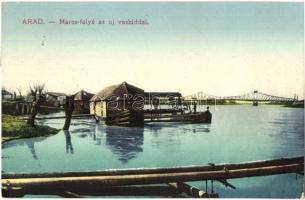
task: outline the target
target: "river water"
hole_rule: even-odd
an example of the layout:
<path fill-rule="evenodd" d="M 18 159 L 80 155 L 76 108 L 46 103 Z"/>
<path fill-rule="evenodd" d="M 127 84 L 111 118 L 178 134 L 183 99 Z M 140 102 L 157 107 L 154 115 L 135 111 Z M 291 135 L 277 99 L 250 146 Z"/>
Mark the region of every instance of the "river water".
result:
<path fill-rule="evenodd" d="M 73 119 L 69 132 L 60 131 L 57 135 L 17 140 L 6 143 L 2 146 L 2 172 L 52 172 L 85 171 L 121 168 L 150 167 L 166 167 L 196 165 L 207 165 L 207 163 L 234 163 L 266 159 L 274 159 L 283 157 L 304 156 L 304 108 L 288 108 L 274 105 L 260 105 L 256 107 L 249 105 L 237 105 L 227 106 L 210 106 L 213 117 L 211 124 L 160 123 L 146 125 L 142 128 L 109 127 L 101 123 L 97 124 L 91 119 Z M 300 198 L 303 186 L 303 177 L 295 174 L 285 174 L 272 176 L 248 178 L 229 180 L 237 189 L 226 188 L 221 183 L 214 183 L 214 190 L 223 198 L 235 197 L 268 198 Z M 62 128 L 65 119 L 43 120 L 39 123 L 57 128 Z M 205 190 L 205 182 L 194 182 L 190 184 Z M 63 113 L 57 113 L 51 115 L 63 115 Z"/>

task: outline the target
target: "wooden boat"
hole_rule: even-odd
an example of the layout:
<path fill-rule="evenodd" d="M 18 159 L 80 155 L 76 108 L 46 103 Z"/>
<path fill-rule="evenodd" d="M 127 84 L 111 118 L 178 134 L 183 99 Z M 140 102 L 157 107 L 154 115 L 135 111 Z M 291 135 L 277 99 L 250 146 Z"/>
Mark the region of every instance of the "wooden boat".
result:
<path fill-rule="evenodd" d="M 201 112 L 190 114 L 186 114 L 185 116 L 186 120 L 191 122 L 194 123 L 211 123 L 212 117 L 212 116 L 211 112 L 207 110 L 208 111 L 202 112 Z"/>

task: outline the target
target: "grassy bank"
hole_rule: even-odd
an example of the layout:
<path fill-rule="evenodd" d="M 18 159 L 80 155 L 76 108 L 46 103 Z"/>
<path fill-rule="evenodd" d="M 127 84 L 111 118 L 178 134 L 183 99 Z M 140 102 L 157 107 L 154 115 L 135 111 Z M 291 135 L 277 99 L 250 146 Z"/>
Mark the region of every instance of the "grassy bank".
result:
<path fill-rule="evenodd" d="M 34 127 L 29 126 L 25 121 L 21 120 L 16 117 L 8 115 L 2 115 L 2 142 L 11 141 L 9 140 L 17 139 L 34 137 L 43 136 L 54 134 L 58 133 L 60 131 L 57 129 L 46 126 L 38 126 L 38 125 Z"/>

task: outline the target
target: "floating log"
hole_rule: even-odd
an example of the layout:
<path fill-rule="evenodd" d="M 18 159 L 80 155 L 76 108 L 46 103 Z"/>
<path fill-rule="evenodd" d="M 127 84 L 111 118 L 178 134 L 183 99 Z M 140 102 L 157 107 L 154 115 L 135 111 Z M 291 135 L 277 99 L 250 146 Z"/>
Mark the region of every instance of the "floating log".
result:
<path fill-rule="evenodd" d="M 241 169 L 254 168 L 285 165 L 292 164 L 300 164 L 304 163 L 304 157 L 295 157 L 291 158 L 283 158 L 271 160 L 264 160 L 248 162 L 233 164 L 214 164 L 214 166 L 208 165 L 210 166 L 186 166 L 182 167 L 160 168 L 144 168 L 122 169 L 114 169 L 99 171 L 75 172 L 67 172 L 45 173 L 37 173 L 33 174 L 29 173 L 8 173 L 2 174 L 2 178 L 6 179 L 21 178 L 36 178 L 59 177 L 68 177 L 91 176 L 96 176 L 119 175 L 125 175 L 148 174 L 172 173 L 191 172 L 217 171 L 226 169 L 229 170 Z M 304 170 L 300 170 L 300 171 L 296 173 L 300 173 Z"/>
<path fill-rule="evenodd" d="M 118 186 L 129 185 L 150 184 L 154 184 L 176 182 L 186 182 L 190 181 L 211 180 L 228 179 L 249 177 L 258 176 L 277 175 L 275 174 L 295 173 L 304 170 L 304 166 L 302 162 L 302 164 L 291 164 L 279 166 L 274 166 L 233 170 L 225 171 L 226 170 L 218 171 L 196 172 L 170 173 L 166 174 L 148 174 L 126 175 L 97 176 L 68 177 L 60 177 L 38 178 L 24 178 L 6 179 L 2 179 L 2 185 L 7 185 L 8 183 L 11 187 L 34 188 L 59 188 L 61 189 L 75 187 L 82 187 L 85 185 L 92 185 L 97 184 L 101 187 Z"/>
<path fill-rule="evenodd" d="M 167 184 L 176 189 L 177 189 L 178 192 L 182 193 L 182 192 L 192 197 L 207 198 L 209 197 L 208 193 L 206 193 L 206 192 L 182 182 L 177 182 L 179 183 L 169 183 Z"/>

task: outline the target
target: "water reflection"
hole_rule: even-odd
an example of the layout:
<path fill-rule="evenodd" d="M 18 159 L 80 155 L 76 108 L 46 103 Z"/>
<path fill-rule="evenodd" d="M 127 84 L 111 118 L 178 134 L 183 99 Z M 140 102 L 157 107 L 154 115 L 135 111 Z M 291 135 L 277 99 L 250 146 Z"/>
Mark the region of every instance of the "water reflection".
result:
<path fill-rule="evenodd" d="M 161 123 L 163 124 L 157 123 L 150 123 L 145 126 L 145 128 L 149 129 L 150 131 L 154 133 L 158 133 L 161 132 L 162 129 L 179 129 L 183 130 L 183 133 L 208 133 L 210 132 L 211 124 L 194 124 L 176 123 Z"/>
<path fill-rule="evenodd" d="M 94 131 L 93 138 L 94 141 L 96 141 L 96 145 L 101 145 L 103 134 L 101 134 L 105 132 L 100 124 L 96 124 Z"/>
<path fill-rule="evenodd" d="M 286 146 L 286 150 L 284 154 L 283 151 L 279 149 L 275 149 L 273 153 L 274 158 L 275 157 L 287 157 L 290 155 L 288 154 L 295 155 L 301 155 L 298 150 L 300 146 L 304 149 L 304 117 L 303 112 L 298 112 L 300 113 L 281 113 L 269 121 L 269 128 L 268 135 L 273 141 L 282 146 Z"/>
<path fill-rule="evenodd" d="M 28 140 L 30 141 L 26 141 L 26 144 L 30 150 L 31 153 L 33 158 L 37 160 L 38 157 L 37 156 L 34 144 L 36 143 L 32 140 Z"/>
<path fill-rule="evenodd" d="M 38 159 L 38 157 L 35 146 L 35 143 L 39 143 L 46 139 L 45 137 L 36 137 L 38 138 L 25 139 L 15 140 L 11 142 L 4 143 L 2 146 L 3 149 L 9 148 L 17 146 L 27 146 L 33 158 L 36 160 Z"/>
<path fill-rule="evenodd" d="M 194 129 L 196 128 L 190 129 L 184 129 L 184 132 L 189 132 L 191 129 L 192 133 L 201 133 L 203 132 L 208 133 L 210 132 L 210 129 L 205 127 L 201 127 L 203 128 Z"/>
<path fill-rule="evenodd" d="M 143 151 L 142 144 L 143 146 L 143 133 L 144 129 L 142 128 L 134 128 L 110 127 L 106 127 L 106 144 L 114 154 L 118 155 L 121 162 L 125 164 L 126 163 L 131 159 L 136 157 L 138 153 Z"/>
<path fill-rule="evenodd" d="M 70 132 L 68 130 L 64 130 L 66 145 L 66 151 L 67 155 L 69 153 L 73 154 L 74 152 L 73 145 L 72 145 Z"/>

